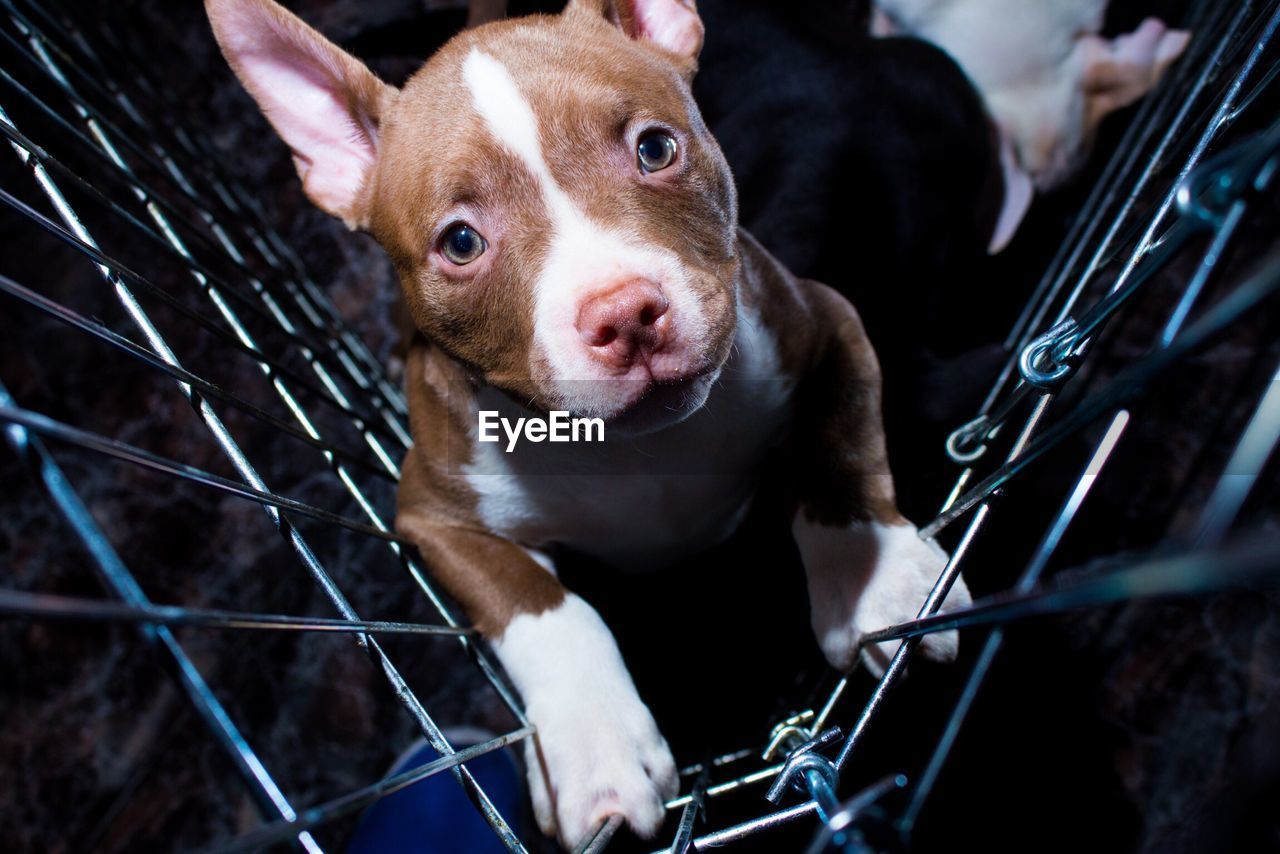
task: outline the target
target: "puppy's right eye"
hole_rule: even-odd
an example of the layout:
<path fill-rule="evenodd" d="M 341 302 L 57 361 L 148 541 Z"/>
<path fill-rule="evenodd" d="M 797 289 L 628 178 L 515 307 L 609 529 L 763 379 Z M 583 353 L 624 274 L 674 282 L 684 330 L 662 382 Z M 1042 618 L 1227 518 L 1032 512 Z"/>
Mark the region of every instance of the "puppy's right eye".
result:
<path fill-rule="evenodd" d="M 468 224 L 460 222 L 449 227 L 444 233 L 441 239 L 441 253 L 452 263 L 461 266 L 467 265 L 481 256 L 487 248 L 487 244 L 482 236 Z"/>

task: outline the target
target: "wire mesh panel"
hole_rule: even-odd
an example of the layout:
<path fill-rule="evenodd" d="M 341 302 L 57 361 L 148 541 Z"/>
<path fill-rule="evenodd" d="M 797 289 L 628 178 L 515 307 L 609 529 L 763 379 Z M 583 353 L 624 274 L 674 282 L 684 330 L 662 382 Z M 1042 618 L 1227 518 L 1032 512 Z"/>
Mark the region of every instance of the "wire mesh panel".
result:
<path fill-rule="evenodd" d="M 40 257 L 84 265 L 72 293 L 51 293 L 47 282 L 1 277 L 9 324 L 38 323 L 44 350 L 56 354 L 58 335 L 90 336 L 96 349 L 83 364 L 47 367 L 101 383 L 104 394 L 131 394 L 157 429 L 126 441 L 95 420 L 93 405 L 31 408 L 21 392 L 0 387 L 7 438 L 81 547 L 79 563 L 96 570 L 105 586 L 141 624 L 143 639 L 177 675 L 184 697 L 224 750 L 268 824 L 251 845 L 294 838 L 307 850 L 320 850 L 307 828 L 350 814 L 380 795 L 430 773 L 446 771 L 458 779 L 502 840 L 514 850 L 521 845 L 461 761 L 530 734 L 513 695 L 431 585 L 412 553 L 389 528 L 398 461 L 409 443 L 403 396 L 240 187 L 195 136 L 156 121 L 171 111 L 159 87 L 119 48 L 60 8 L 14 2 L 3 9 L 5 58 L 1 128 L 27 175 L 0 190 L 0 199 L 20 220 L 16 232 Z M 364 653 L 441 760 L 430 768 L 313 806 L 301 817 L 170 626 L 203 619 L 209 624 L 277 631 L 340 631 Z M 122 488 L 158 492 L 165 502 L 187 502 L 187 485 L 258 506 L 261 519 L 237 515 L 232 550 L 278 533 L 281 546 L 251 556 L 272 585 L 307 585 L 319 591 L 334 621 L 171 611 L 160 620 L 138 575 L 82 498 L 76 474 L 54 449 L 70 446 L 120 464 L 107 470 Z M 513 712 L 515 729 L 461 755 L 454 751 L 383 645 L 382 633 L 442 635 L 429 643 L 458 642 Z M 424 594 L 438 625 L 364 623 L 332 567 L 355 559 L 365 574 L 382 565 L 391 579 L 414 585 Z M 272 470 L 293 485 L 286 498 L 267 477 Z M 366 539 L 369 545 L 348 546 L 346 536 Z M 263 600 L 237 599 L 255 611 Z"/>
<path fill-rule="evenodd" d="M 404 394 L 326 294 L 323 271 L 308 269 L 200 130 L 173 119 L 184 113 L 127 43 L 71 4 L 0 0 L 0 130 L 14 156 L 0 176 L 7 246 L 0 267 L 0 415 L 9 449 L 4 496 L 14 574 L 0 594 L 0 612 L 29 618 L 8 627 L 61 663 L 52 683 L 71 705 L 104 691 L 129 712 L 82 723 L 84 733 L 120 755 L 93 767 L 112 795 L 91 802 L 64 835 L 86 849 L 119 835 L 244 851 L 286 842 L 311 851 L 339 845 L 360 809 L 433 773 L 452 775 L 508 850 L 526 846 L 468 770 L 467 761 L 532 736 L 516 695 L 391 524 L 400 460 L 410 443 Z M 749 839 L 765 847 L 782 826 L 820 830 L 813 849 L 884 850 L 927 826 L 934 791 L 1006 638 L 1003 622 L 1144 596 L 1208 592 L 1253 583 L 1280 563 L 1274 539 L 1248 535 L 1275 511 L 1273 450 L 1280 435 L 1280 356 L 1274 345 L 1274 294 L 1280 287 L 1273 181 L 1280 159 L 1280 126 L 1275 125 L 1278 3 L 1201 1 L 1182 24 L 1196 33 L 1189 52 L 1137 111 L 1003 344 L 1009 356 L 976 417 L 953 433 L 945 450 L 957 466 L 954 489 L 925 533 L 943 537 L 953 557 L 914 622 L 881 630 L 867 642 L 904 640 L 881 679 L 833 678 L 753 745 L 686 766 L 659 850 L 709 850 Z M 928 745 L 925 756 L 869 777 L 859 763 L 924 633 L 996 624 L 966 632 L 967 652 L 941 728 L 892 735 Z M 148 826 L 137 793 L 188 775 L 203 777 L 178 826 Z M 1142 507 L 1142 527 L 1106 539 L 1082 523 L 1098 484 Z M 462 750 L 450 745 L 437 716 L 488 704 L 496 737 Z M 1152 458 L 1146 436 L 1173 421 L 1194 422 L 1197 441 L 1175 464 Z M 414 770 L 383 778 L 389 749 L 418 733 L 440 758 Z M 1248 351 L 1237 371 L 1189 370 L 1198 355 L 1218 345 Z M 961 612 L 937 613 L 959 573 L 988 598 Z M 335 767 L 326 746 L 342 739 L 378 745 L 360 767 Z M 81 649 L 38 627 L 56 619 L 89 623 Z M 1041 579 L 1067 564 L 1106 559 L 1050 589 Z M 1166 467 L 1166 496 L 1124 479 Z M 611 819 L 585 848 L 607 847 L 621 823 Z M 1178 406 L 1190 400 L 1220 402 L 1214 418 Z M 172 756 L 202 756 L 208 767 L 172 769 Z M 375 711 L 351 710 L 372 695 L 388 699 Z M 85 769 L 69 768 L 54 777 L 71 787 Z M 210 802 L 242 804 L 241 810 L 206 810 Z M 1191 395 L 1186 380 L 1219 396 Z"/>

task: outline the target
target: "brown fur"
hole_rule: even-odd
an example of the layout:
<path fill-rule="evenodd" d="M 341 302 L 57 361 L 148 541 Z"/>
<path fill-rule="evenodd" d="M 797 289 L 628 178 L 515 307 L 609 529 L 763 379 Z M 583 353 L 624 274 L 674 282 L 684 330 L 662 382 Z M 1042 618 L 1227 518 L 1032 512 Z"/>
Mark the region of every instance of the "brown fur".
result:
<path fill-rule="evenodd" d="M 742 299 L 766 308 L 760 315 L 765 326 L 773 333 L 784 374 L 804 378 L 797 392 L 797 412 L 785 453 L 792 486 L 791 501 L 812 521 L 840 528 L 858 520 L 900 525 L 905 522 L 896 506 L 883 432 L 881 409 L 881 378 L 878 361 L 856 311 L 843 296 L 821 283 L 794 277 L 747 232 L 739 230 L 743 260 Z"/>

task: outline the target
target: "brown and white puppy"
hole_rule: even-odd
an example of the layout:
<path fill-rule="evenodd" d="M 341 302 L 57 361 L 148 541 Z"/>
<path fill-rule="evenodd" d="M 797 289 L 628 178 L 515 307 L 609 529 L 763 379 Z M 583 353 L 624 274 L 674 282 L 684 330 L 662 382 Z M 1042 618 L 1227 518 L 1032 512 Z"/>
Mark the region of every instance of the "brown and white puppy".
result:
<path fill-rule="evenodd" d="M 1160 20 L 1148 19 L 1134 32 L 1110 39 L 1100 36 L 1109 0 L 875 0 L 874 33 L 878 35 L 910 35 L 930 41 L 951 54 L 976 84 L 1003 136 L 1007 201 L 991 247 L 996 252 L 1011 239 L 1036 190 L 1050 190 L 1070 178 L 1088 154 L 1099 125 L 1104 117 L 1138 100 L 1153 89 L 1189 43 L 1189 32 L 1168 29 Z"/>
<path fill-rule="evenodd" d="M 854 309 L 832 289 L 793 277 L 737 226 L 732 175 L 689 94 L 703 29 L 692 3 L 679 0 L 572 0 L 563 14 L 496 22 L 458 35 L 397 91 L 271 0 L 206 0 L 214 31 L 229 62 L 292 151 L 306 192 L 317 205 L 380 241 L 395 264 L 420 335 L 406 362 L 413 445 L 403 464 L 397 524 L 490 642 L 521 694 L 538 733 L 526 752 L 533 803 L 541 827 L 571 845 L 611 814 L 621 814 L 642 836 L 656 833 L 678 781 L 672 757 L 600 617 L 556 579 L 555 554 L 568 548 L 628 571 L 663 565 L 727 538 L 743 520 L 765 462 L 786 470 L 789 505 L 810 588 L 813 628 L 832 666 L 852 667 L 864 632 L 914 616 L 947 558 L 897 512 L 881 426 L 878 365 Z M 591 444 L 481 442 L 480 412 L 497 411 L 512 422 L 558 410 L 603 420 L 608 439 Z M 954 656 L 956 637 L 933 634 L 924 647 L 934 658 Z M 968 601 L 961 583 L 951 599 Z"/>

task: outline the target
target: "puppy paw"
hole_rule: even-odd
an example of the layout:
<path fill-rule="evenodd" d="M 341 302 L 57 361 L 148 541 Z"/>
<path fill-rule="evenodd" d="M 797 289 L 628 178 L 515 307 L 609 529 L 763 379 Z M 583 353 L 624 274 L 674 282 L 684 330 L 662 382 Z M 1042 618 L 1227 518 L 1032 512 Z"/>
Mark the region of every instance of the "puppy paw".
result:
<path fill-rule="evenodd" d="M 1086 125 L 1092 127 L 1108 114 L 1127 106 L 1150 92 L 1158 83 L 1170 65 L 1185 51 L 1190 39 L 1189 32 L 1169 29 L 1163 22 L 1149 17 L 1133 32 L 1109 40 L 1093 35 L 1081 38 L 1080 48 L 1083 64 L 1082 82 L 1086 95 Z"/>
<path fill-rule="evenodd" d="M 638 836 L 651 839 L 662 825 L 665 815 L 664 802 L 678 792 L 678 777 L 674 760 L 650 713 L 638 698 L 613 698 L 612 702 L 580 696 L 567 698 L 550 706 L 529 706 L 528 715 L 537 728 L 537 737 L 526 742 L 525 754 L 531 795 L 538 826 L 548 836 L 556 836 L 566 848 L 573 848 L 592 834 L 607 817 L 620 815 Z"/>
<path fill-rule="evenodd" d="M 922 540 L 912 525 L 856 524 L 844 529 L 797 525 L 796 533 L 809 580 L 812 622 L 816 638 L 826 658 L 836 670 L 849 671 L 860 651 L 872 672 L 881 674 L 901 644 L 896 640 L 860 650 L 860 640 L 866 633 L 914 619 L 946 566 L 948 555 L 935 543 Z M 958 642 L 956 631 L 925 635 L 920 649 L 927 658 L 949 662 L 957 656 Z M 968 605 L 972 599 L 962 579 L 956 579 L 942 610 Z"/>
<path fill-rule="evenodd" d="M 525 753 L 530 793 L 539 828 L 569 848 L 576 846 L 610 816 L 619 815 L 642 837 L 653 837 L 664 820 L 664 801 L 677 793 L 678 777 L 673 757 L 652 716 L 638 694 L 610 632 L 592 608 L 571 593 L 560 606 L 537 615 L 515 617 L 494 647 L 524 698 L 527 717 L 537 730 L 534 737 L 526 742 Z"/>
<path fill-rule="evenodd" d="M 852 620 L 859 634 L 915 619 L 948 562 L 948 554 L 934 542 L 922 540 L 912 525 L 882 528 L 879 533 L 879 552 L 866 589 L 856 604 Z M 953 661 L 958 653 L 958 633 L 953 631 L 924 635 L 919 646 L 925 657 L 939 661 Z M 901 641 L 892 641 L 865 648 L 862 654 L 873 671 L 881 674 L 897 651 Z M 957 578 L 949 593 L 942 610 L 968 605 L 972 599 L 962 578 Z"/>

